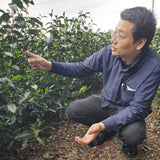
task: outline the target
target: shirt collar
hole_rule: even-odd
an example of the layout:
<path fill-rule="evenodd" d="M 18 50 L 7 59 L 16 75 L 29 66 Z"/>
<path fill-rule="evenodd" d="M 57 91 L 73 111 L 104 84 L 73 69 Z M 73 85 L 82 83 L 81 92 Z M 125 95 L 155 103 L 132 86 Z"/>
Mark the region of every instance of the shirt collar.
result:
<path fill-rule="evenodd" d="M 127 71 L 135 69 L 138 65 L 139 66 L 140 63 L 141 65 L 141 61 L 145 58 L 143 57 L 147 56 L 147 48 L 143 50 L 139 55 L 135 61 L 130 65 L 126 65 L 124 61 L 119 57 L 118 58 L 121 64 L 122 68 L 123 71 Z"/>

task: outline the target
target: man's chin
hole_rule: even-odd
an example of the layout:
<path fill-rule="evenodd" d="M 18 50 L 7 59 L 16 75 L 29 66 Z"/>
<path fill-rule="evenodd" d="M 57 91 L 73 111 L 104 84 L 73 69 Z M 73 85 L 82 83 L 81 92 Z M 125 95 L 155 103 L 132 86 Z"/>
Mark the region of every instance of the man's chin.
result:
<path fill-rule="evenodd" d="M 118 53 L 116 51 L 112 51 L 112 55 L 114 56 L 118 56 Z"/>

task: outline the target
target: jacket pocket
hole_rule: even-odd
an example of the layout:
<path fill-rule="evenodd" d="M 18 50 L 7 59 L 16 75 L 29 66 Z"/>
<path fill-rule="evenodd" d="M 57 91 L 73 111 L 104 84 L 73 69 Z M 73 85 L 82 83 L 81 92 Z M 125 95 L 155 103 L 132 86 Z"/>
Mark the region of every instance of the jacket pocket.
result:
<path fill-rule="evenodd" d="M 124 105 L 128 105 L 130 101 L 132 101 L 134 97 L 136 91 L 137 90 L 129 86 L 126 85 L 128 84 L 124 85 L 122 82 L 121 89 L 121 96 L 122 104 Z"/>

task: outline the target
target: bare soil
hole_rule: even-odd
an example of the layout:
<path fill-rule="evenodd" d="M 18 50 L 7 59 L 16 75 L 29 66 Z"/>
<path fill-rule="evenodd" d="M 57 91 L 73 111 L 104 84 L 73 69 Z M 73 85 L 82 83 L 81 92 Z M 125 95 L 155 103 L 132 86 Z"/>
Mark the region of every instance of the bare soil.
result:
<path fill-rule="evenodd" d="M 53 122 L 51 126 L 45 128 L 41 137 L 44 141 L 46 145 L 44 146 L 38 143 L 37 141 L 33 140 L 30 141 L 27 148 L 25 149 L 22 147 L 15 148 L 9 152 L 7 151 L 2 154 L 4 155 L 0 157 L 0 160 L 39 160 L 126 160 L 130 159 L 139 160 L 160 160 L 160 112 L 158 112 L 158 106 L 153 106 L 153 113 L 146 118 L 147 128 L 147 136 L 146 140 L 142 144 L 138 146 L 139 153 L 137 157 L 133 158 L 126 158 L 121 150 L 122 142 L 116 137 L 109 141 L 107 141 L 103 144 L 92 148 L 87 146 L 82 146 L 78 144 L 74 141 L 74 137 L 78 135 L 83 136 L 89 127 L 70 121 Z"/>

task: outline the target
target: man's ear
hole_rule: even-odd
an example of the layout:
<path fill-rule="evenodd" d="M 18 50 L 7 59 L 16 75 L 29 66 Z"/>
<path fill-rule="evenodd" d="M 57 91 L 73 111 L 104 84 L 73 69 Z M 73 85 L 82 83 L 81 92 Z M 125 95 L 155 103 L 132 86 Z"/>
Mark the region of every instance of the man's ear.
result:
<path fill-rule="evenodd" d="M 137 42 L 136 41 L 137 45 L 136 49 L 138 50 L 141 50 L 144 46 L 147 41 L 147 39 L 145 38 L 140 38 Z"/>

